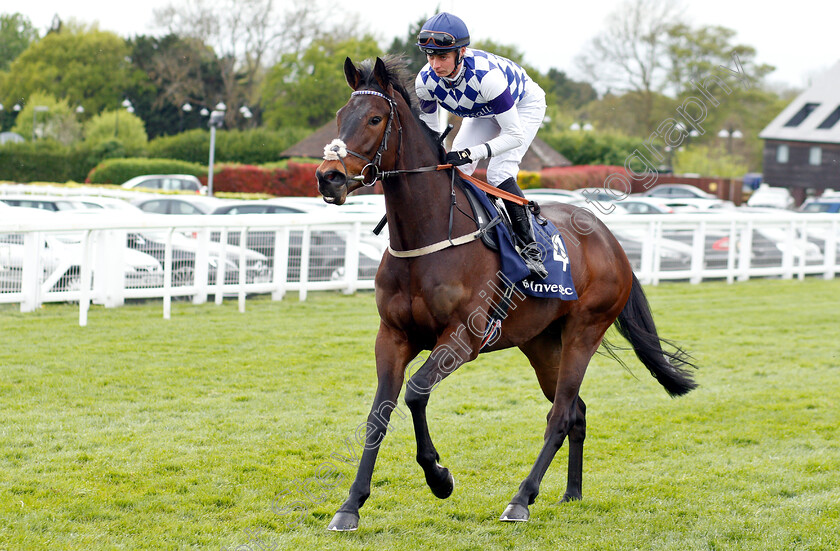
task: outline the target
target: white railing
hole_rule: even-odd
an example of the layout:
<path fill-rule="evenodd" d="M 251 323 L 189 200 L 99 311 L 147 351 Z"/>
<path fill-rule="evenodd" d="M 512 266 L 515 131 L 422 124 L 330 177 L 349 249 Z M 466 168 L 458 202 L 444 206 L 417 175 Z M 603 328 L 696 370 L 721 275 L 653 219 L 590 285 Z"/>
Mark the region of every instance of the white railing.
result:
<path fill-rule="evenodd" d="M 122 305 L 126 299 L 163 298 L 163 318 L 170 318 L 172 298 L 189 298 L 195 303 L 204 303 L 211 294 L 219 305 L 225 296 L 236 296 L 243 312 L 248 294 L 271 294 L 276 301 L 295 290 L 304 301 L 309 291 L 340 290 L 346 293 L 373 288 L 373 275 L 387 243 L 381 239 L 366 238 L 380 217 L 375 215 L 308 214 L 175 216 L 153 215 L 120 219 L 126 215 L 117 210 L 95 214 L 56 213 L 30 220 L 10 219 L 10 210 L 0 210 L 0 303 L 20 303 L 21 312 L 33 311 L 43 303 L 69 301 L 80 303 L 80 325 L 86 325 L 90 302 L 112 307 Z M 257 235 L 263 242 L 252 243 Z"/>
<path fill-rule="evenodd" d="M 211 294 L 219 305 L 227 295 L 236 297 L 243 312 L 248 294 L 270 294 L 276 301 L 296 290 L 303 301 L 311 290 L 340 290 L 346 293 L 373 288 L 373 274 L 386 245 L 385 239 L 371 237 L 370 230 L 380 218 L 377 214 L 310 214 L 183 216 L 150 215 L 119 220 L 117 211 L 99 215 L 54 215 L 31 220 L 8 220 L 8 211 L 0 211 L 0 303 L 19 303 L 22 312 L 32 311 L 45 302 L 68 301 L 80 303 L 79 324 L 85 326 L 91 302 L 110 307 L 122 305 L 126 299 L 163 298 L 163 318 L 170 318 L 172 300 L 180 298 L 203 304 Z M 681 280 L 697 283 L 707 279 L 744 280 L 754 277 L 803 278 L 810 275 L 831 279 L 840 273 L 840 214 L 748 213 L 729 211 L 715 214 L 609 215 L 602 218 L 622 243 L 641 282 L 654 285 L 664 280 Z M 566 238 L 567 247 L 575 246 Z"/>

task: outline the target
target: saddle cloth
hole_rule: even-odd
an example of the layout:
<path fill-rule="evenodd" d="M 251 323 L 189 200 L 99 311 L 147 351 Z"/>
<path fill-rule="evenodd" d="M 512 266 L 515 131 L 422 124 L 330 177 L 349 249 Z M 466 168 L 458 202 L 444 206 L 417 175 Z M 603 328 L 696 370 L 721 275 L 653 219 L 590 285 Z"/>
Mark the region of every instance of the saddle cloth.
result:
<path fill-rule="evenodd" d="M 516 287 L 526 295 L 543 298 L 559 298 L 563 300 L 577 300 L 577 294 L 573 283 L 570 264 L 563 238 L 552 222 L 543 218 L 537 220 L 529 210 L 532 226 L 548 276 L 544 279 L 531 275 L 530 271 L 514 246 L 513 232 L 507 223 L 497 223 L 486 233 L 493 238 L 493 243 L 484 242 L 500 254 L 502 272 Z M 461 180 L 460 182 L 467 194 L 480 229 L 489 224 L 500 216 L 504 222 L 507 217 L 502 215 L 496 202 L 490 200 L 487 194 L 469 182 Z"/>

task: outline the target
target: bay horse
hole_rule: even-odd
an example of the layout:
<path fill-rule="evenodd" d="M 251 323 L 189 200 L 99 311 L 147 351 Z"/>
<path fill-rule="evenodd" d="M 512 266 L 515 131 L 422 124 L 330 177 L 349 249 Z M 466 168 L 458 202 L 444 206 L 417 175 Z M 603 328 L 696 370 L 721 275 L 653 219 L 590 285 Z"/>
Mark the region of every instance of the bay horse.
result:
<path fill-rule="evenodd" d="M 417 458 L 433 495 L 446 499 L 454 490 L 454 479 L 449 470 L 439 464 L 440 458 L 428 431 L 426 410 L 432 389 L 459 366 L 478 357 L 488 316 L 482 314 L 494 309 L 502 297 L 486 291 L 507 285 L 500 271 L 500 258 L 478 239 L 448 247 L 448 241 L 476 232 L 475 220 L 464 210 L 452 204 L 468 205 L 462 188 L 452 185 L 452 170 L 415 170 L 440 165 L 444 153 L 439 136 L 419 119 L 410 78 L 400 57 L 375 58 L 357 66 L 347 57 L 343 70 L 353 93 L 337 115 L 339 138 L 325 148 L 325 158 L 316 171 L 319 192 L 328 203 L 343 204 L 348 193 L 381 179 L 384 195 L 390 244 L 375 277 L 375 294 L 380 323 L 374 347 L 378 384 L 366 427 L 365 445 L 349 495 L 329 523 L 329 530 L 346 531 L 358 529 L 360 509 L 370 495 L 373 468 L 405 378 L 408 364 L 423 350 L 432 351 L 422 365 L 409 374 L 405 395 L 416 437 Z M 501 324 L 500 335 L 481 352 L 519 347 L 532 365 L 543 394 L 551 402 L 543 445 L 532 468 L 499 520 L 527 522 L 543 476 L 567 435 L 569 440 L 568 482 L 562 501 L 580 499 L 586 406 L 578 393 L 587 367 L 611 324 L 630 342 L 638 358 L 672 396 L 682 395 L 696 387 L 690 368 L 695 367 L 680 347 L 662 347 L 646 297 L 622 248 L 606 226 L 590 215 L 588 228 L 573 218 L 584 209 L 558 203 L 544 208 L 542 214 L 553 222 L 564 237 L 578 300 L 538 298 L 517 294 Z M 419 250 L 418 254 L 406 257 L 398 252 Z"/>

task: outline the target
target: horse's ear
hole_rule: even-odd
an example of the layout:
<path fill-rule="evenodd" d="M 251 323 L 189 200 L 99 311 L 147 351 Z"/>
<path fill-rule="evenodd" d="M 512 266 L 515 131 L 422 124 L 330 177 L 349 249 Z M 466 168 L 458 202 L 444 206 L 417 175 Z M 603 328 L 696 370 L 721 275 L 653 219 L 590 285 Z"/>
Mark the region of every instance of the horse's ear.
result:
<path fill-rule="evenodd" d="M 381 58 L 377 57 L 374 67 L 374 77 L 379 85 L 384 91 L 388 91 L 390 86 L 388 72 L 384 62 Z"/>
<path fill-rule="evenodd" d="M 361 81 L 361 77 L 359 72 L 355 65 L 349 57 L 346 57 L 344 65 L 344 69 L 346 80 L 348 84 L 353 90 L 357 89 Z"/>

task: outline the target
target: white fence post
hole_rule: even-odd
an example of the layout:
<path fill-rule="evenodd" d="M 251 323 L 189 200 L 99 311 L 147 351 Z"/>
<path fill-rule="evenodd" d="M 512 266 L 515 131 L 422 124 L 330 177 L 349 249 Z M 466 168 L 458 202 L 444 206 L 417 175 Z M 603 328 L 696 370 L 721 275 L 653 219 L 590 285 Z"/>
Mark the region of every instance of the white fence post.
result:
<path fill-rule="evenodd" d="M 43 272 L 41 253 L 44 246 L 44 237 L 42 233 L 38 232 L 24 233 L 24 254 L 22 263 L 21 290 L 23 295 L 20 306 L 20 312 L 31 312 L 36 310 L 40 306 L 41 302 L 40 292 L 41 290 L 41 279 Z"/>

